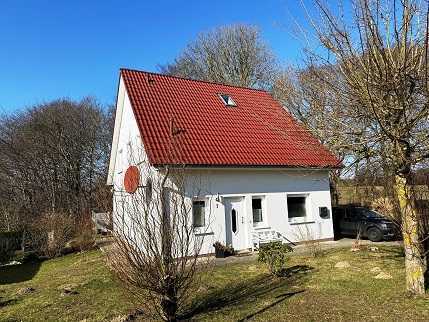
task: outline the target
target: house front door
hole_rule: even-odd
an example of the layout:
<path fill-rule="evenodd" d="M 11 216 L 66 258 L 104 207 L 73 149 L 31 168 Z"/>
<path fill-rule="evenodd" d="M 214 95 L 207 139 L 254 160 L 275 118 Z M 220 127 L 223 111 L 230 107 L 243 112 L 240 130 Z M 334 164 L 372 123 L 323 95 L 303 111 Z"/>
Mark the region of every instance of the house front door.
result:
<path fill-rule="evenodd" d="M 246 248 L 246 228 L 247 230 L 246 219 L 244 209 L 244 197 L 240 197 L 236 198 L 224 198 L 225 212 L 226 243 L 227 245 L 231 245 L 235 250 L 241 250 Z"/>

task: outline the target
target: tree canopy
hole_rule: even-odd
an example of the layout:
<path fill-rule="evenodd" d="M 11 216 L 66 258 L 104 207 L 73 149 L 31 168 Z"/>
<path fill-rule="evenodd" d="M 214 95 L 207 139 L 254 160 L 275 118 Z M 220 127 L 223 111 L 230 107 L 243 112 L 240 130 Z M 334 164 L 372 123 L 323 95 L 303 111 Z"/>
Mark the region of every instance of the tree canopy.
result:
<path fill-rule="evenodd" d="M 274 55 L 268 46 L 261 38 L 259 30 L 254 26 L 239 24 L 221 27 L 211 31 L 199 34 L 196 40 L 190 43 L 174 61 L 175 62 L 160 67 L 163 73 L 194 79 L 216 82 L 246 87 L 265 88 L 270 88 L 277 74 L 277 62 Z"/>

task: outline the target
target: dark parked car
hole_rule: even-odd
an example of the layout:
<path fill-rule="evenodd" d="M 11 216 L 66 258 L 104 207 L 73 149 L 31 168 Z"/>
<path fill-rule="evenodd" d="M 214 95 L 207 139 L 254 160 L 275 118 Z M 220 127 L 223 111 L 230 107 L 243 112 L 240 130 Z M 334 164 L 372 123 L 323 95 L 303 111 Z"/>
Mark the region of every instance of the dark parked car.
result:
<path fill-rule="evenodd" d="M 333 207 L 334 232 L 336 232 L 336 236 L 343 235 L 356 237 L 359 231 L 361 232 L 361 237 L 365 237 L 372 241 L 391 240 L 398 236 L 396 224 L 375 211 L 363 207 L 349 206 L 341 206 L 337 207 Z"/>

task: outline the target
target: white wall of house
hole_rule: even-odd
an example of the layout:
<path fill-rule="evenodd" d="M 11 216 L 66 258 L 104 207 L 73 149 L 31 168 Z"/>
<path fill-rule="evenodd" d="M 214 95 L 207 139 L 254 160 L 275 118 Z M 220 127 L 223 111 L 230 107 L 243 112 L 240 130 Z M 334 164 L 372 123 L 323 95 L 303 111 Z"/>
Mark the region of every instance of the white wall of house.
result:
<path fill-rule="evenodd" d="M 237 220 L 239 244 L 232 245 L 239 249 L 252 248 L 252 232 L 256 230 L 275 230 L 293 242 L 311 239 L 328 239 L 333 238 L 333 231 L 331 205 L 329 189 L 329 170 L 289 169 L 252 169 L 238 168 L 236 169 L 192 169 L 188 170 L 186 179 L 189 202 L 196 199 L 206 201 L 206 227 L 196 229 L 199 238 L 204 238 L 202 253 L 210 253 L 214 252 L 212 245 L 215 241 L 227 242 L 227 230 L 231 228 L 230 218 L 226 218 L 225 210 L 232 202 L 239 212 Z M 129 165 L 144 164 L 147 160 L 136 121 L 132 109 L 131 104 L 122 81 L 120 82 L 118 93 L 116 118 L 108 180 L 108 184 L 113 186 L 115 191 L 123 191 L 123 180 L 125 172 Z M 292 221 L 288 218 L 288 208 L 287 197 L 294 196 L 306 196 L 306 218 Z M 252 197 L 262 197 L 262 210 L 263 222 L 255 226 L 253 222 L 252 207 Z M 114 193 L 113 218 L 119 218 L 120 210 L 117 206 L 124 194 Z M 319 207 L 327 207 L 330 215 L 328 219 L 322 219 L 319 215 Z M 141 182 L 146 182 L 146 178 L 142 177 Z"/>
<path fill-rule="evenodd" d="M 124 191 L 124 185 L 123 183 L 126 170 L 131 165 L 136 165 L 143 162 L 147 162 L 147 156 L 144 150 L 137 123 L 135 119 L 131 104 L 122 79 L 120 79 L 118 93 L 115 120 L 114 134 L 112 142 L 112 147 L 107 184 L 112 186 L 113 190 L 113 222 L 114 230 L 116 225 L 120 224 L 123 221 L 128 219 L 124 216 L 122 202 L 127 195 Z"/>
<path fill-rule="evenodd" d="M 243 229 L 245 241 L 237 248 L 252 248 L 252 230 L 274 230 L 295 243 L 310 239 L 333 239 L 333 232 L 331 204 L 329 189 L 329 172 L 325 170 L 279 169 L 233 169 L 221 170 L 197 170 L 189 172 L 189 196 L 203 200 L 207 200 L 206 221 L 210 226 L 207 230 L 204 249 L 214 251 L 211 246 L 214 241 L 226 242 L 226 226 L 225 207 L 230 197 L 240 197 L 242 201 L 242 209 L 238 222 L 238 229 Z M 306 218 L 294 219 L 288 219 L 287 196 L 306 196 Z M 263 222 L 254 225 L 253 221 L 252 202 L 252 197 L 262 197 L 262 212 Z M 319 215 L 319 207 L 327 207 L 330 215 L 328 219 L 322 219 Z M 199 196 L 193 195 L 191 191 L 195 191 L 200 182 L 201 192 Z"/>
<path fill-rule="evenodd" d="M 123 189 L 123 180 L 125 172 L 130 165 L 135 165 L 139 163 L 147 161 L 147 156 L 144 150 L 137 123 L 135 119 L 129 98 L 122 80 L 121 79 L 119 85 L 115 120 L 115 124 L 108 178 L 107 184 L 115 186 L 115 190 Z"/>

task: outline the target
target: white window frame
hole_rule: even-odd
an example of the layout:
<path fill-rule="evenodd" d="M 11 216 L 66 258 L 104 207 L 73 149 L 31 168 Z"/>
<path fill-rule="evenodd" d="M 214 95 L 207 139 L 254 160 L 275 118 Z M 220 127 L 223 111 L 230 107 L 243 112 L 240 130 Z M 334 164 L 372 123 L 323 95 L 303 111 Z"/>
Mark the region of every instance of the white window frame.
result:
<path fill-rule="evenodd" d="M 286 213 L 288 220 L 288 222 L 292 224 L 297 223 L 307 223 L 313 221 L 313 218 L 310 209 L 311 201 L 310 194 L 308 193 L 288 193 L 286 196 Z M 305 206 L 306 216 L 304 217 L 293 217 L 291 218 L 289 217 L 288 200 L 289 197 L 304 197 L 305 199 Z"/>
<path fill-rule="evenodd" d="M 209 235 L 213 234 L 212 225 L 210 216 L 212 209 L 212 203 L 211 205 L 212 200 L 211 197 L 200 197 L 196 196 L 192 198 L 191 199 L 191 211 L 190 213 L 192 225 L 193 225 L 193 202 L 198 201 L 204 201 L 205 203 L 204 214 L 204 226 L 198 227 L 193 227 L 194 233 L 196 236 L 201 235 Z"/>
<path fill-rule="evenodd" d="M 267 199 L 265 195 L 254 195 L 251 197 L 251 201 L 253 204 L 253 199 L 261 199 L 262 215 L 262 221 L 260 222 L 254 222 L 253 219 L 253 205 L 251 204 L 252 213 L 251 215 L 253 228 L 267 228 L 268 226 L 268 221 L 267 214 L 268 214 L 267 210 L 267 206 L 266 199 Z"/>
<path fill-rule="evenodd" d="M 237 105 L 235 101 L 233 99 L 231 95 L 223 93 L 220 93 L 218 94 L 220 98 L 225 105 L 225 106 L 232 107 L 236 107 Z M 226 102 L 223 96 L 228 96 L 226 97 L 230 100 L 227 101 Z"/>
<path fill-rule="evenodd" d="M 206 199 L 204 198 L 196 198 L 192 199 L 192 209 L 191 213 L 192 219 L 192 225 L 194 229 L 194 230 L 198 230 L 205 229 L 206 226 L 207 228 L 207 209 L 208 203 Z M 194 224 L 194 202 L 204 202 L 204 214 L 203 212 L 204 218 L 204 225 L 202 226 L 195 227 Z"/>

